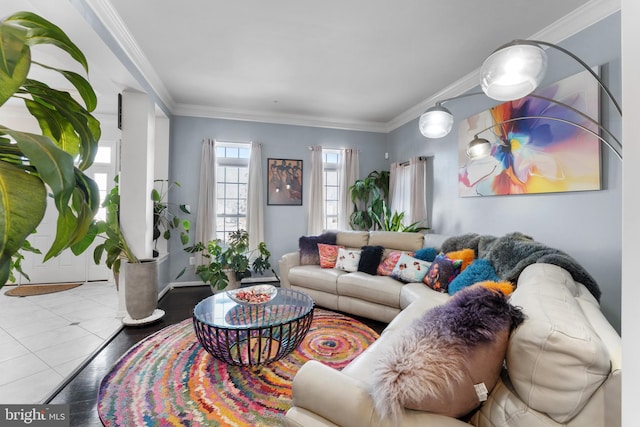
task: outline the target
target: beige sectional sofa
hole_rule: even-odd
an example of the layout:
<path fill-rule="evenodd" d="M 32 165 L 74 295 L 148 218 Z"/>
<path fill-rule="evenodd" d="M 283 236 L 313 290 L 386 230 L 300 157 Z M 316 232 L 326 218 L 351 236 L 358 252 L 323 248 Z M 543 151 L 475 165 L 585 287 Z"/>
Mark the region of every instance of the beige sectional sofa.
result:
<path fill-rule="evenodd" d="M 509 299 L 511 303 L 522 308 L 526 319 L 511 335 L 501 378 L 480 408 L 465 421 L 416 410 L 404 410 L 400 425 L 420 427 L 475 426 L 527 427 L 531 426 L 614 427 L 621 425 L 621 339 L 603 315 L 595 298 L 563 268 L 551 264 L 535 263 L 525 268 L 518 280 L 516 289 Z M 293 382 L 293 406 L 286 414 L 285 425 L 290 427 L 331 426 L 358 427 L 395 427 L 399 425 L 378 416 L 370 393 L 374 367 L 414 321 L 436 305 L 446 302 L 449 296 L 421 287 L 391 283 L 388 277 L 364 277 L 362 273 L 323 272 L 310 266 L 294 266 L 293 254 L 284 257 L 280 265 L 283 285 L 299 289 L 312 295 L 318 305 L 390 322 L 377 341 L 340 372 L 315 361 L 308 361 L 296 375 Z M 376 235 L 372 232 L 366 242 L 385 242 L 385 247 L 410 250 L 420 243 L 406 236 Z M 444 239 L 427 235 L 422 246 L 435 246 Z M 390 286 L 392 290 L 376 291 L 379 285 Z M 384 280 L 368 286 L 363 283 L 367 279 L 373 283 Z M 346 290 L 358 282 L 356 290 Z M 343 239 L 342 244 L 357 242 Z"/>
<path fill-rule="evenodd" d="M 279 262 L 281 286 L 299 290 L 309 294 L 319 306 L 385 322 L 389 322 L 411 302 L 421 297 L 425 297 L 435 305 L 445 302 L 450 296 L 432 290 L 422 283 L 411 283 L 405 284 L 387 276 L 370 275 L 363 272 L 350 272 L 322 268 L 318 265 L 300 265 L 300 256 L 298 252 L 292 252 L 284 255 Z M 447 236 L 432 234 L 391 232 L 383 231 L 337 231 L 336 244 L 349 248 L 360 248 L 364 246 L 383 246 L 386 250 L 415 251 L 424 247 L 433 247 L 438 248 Z"/>

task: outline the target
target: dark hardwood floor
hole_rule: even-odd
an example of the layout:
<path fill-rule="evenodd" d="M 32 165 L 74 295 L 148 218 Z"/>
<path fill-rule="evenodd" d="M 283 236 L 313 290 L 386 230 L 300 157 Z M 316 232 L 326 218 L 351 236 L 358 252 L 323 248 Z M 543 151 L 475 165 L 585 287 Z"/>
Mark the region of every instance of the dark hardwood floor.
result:
<path fill-rule="evenodd" d="M 88 361 L 83 368 L 65 384 L 53 393 L 45 403 L 70 405 L 70 426 L 75 427 L 98 427 L 103 426 L 97 411 L 97 398 L 98 390 L 101 380 L 109 371 L 113 365 L 127 350 L 140 341 L 163 328 L 180 322 L 192 316 L 193 309 L 198 302 L 211 295 L 211 289 L 207 286 L 175 288 L 165 294 L 159 302 L 158 307 L 166 312 L 165 316 L 159 321 L 151 325 L 136 327 L 125 327 L 99 350 L 92 359 Z M 366 319 L 350 316 L 362 321 L 378 332 L 382 331 L 386 324 Z"/>

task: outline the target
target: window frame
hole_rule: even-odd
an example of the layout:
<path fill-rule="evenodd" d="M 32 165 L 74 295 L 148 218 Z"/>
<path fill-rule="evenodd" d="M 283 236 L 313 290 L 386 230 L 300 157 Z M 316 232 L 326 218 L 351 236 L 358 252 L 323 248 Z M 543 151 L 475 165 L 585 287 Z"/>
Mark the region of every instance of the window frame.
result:
<path fill-rule="evenodd" d="M 245 143 L 215 140 L 216 158 L 216 174 L 215 178 L 216 192 L 216 216 L 215 220 L 216 238 L 226 243 L 230 233 L 239 229 L 246 229 L 248 194 L 249 164 L 251 153 L 251 143 Z M 237 213 L 221 212 L 218 208 L 220 202 L 224 207 L 230 199 L 238 202 L 238 206 Z M 238 179 L 235 181 L 227 181 L 227 177 L 225 173 L 227 168 L 238 168 Z M 237 193 L 237 197 L 227 197 L 227 185 L 237 185 L 238 185 Z M 247 179 L 246 183 L 240 180 L 241 168 L 246 168 L 246 172 Z M 227 157 L 227 149 L 238 150 L 237 157 Z M 227 219 L 235 218 L 236 227 L 227 227 Z M 244 198 L 240 197 L 241 191 L 241 185 L 248 187 Z M 225 190 L 221 197 L 219 189 L 221 184 Z M 241 208 L 242 202 L 244 200 L 245 210 L 243 215 Z M 243 150 L 246 150 L 246 157 L 241 157 Z M 224 156 L 219 155 L 221 149 L 225 151 Z M 223 226 L 221 230 L 218 224 L 221 220 Z M 240 225 L 244 219 L 244 227 Z"/>

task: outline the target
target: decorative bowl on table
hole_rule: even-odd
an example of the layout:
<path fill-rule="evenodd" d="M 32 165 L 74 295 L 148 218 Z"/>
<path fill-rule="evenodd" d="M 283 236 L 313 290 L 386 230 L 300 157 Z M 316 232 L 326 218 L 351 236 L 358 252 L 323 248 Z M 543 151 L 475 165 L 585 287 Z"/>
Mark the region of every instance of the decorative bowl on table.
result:
<path fill-rule="evenodd" d="M 234 301 L 239 304 L 246 305 L 257 305 L 264 304 L 272 300 L 277 294 L 277 287 L 270 285 L 256 285 L 250 287 L 242 288 L 226 291 L 227 295 Z"/>

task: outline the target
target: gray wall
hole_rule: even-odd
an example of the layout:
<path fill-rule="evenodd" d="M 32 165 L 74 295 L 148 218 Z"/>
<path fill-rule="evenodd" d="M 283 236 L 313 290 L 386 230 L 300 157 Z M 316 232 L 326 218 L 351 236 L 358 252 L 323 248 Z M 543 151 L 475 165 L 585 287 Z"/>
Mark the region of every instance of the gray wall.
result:
<path fill-rule="evenodd" d="M 432 181 L 427 192 L 432 196 L 429 207 L 430 225 L 434 232 L 451 235 L 472 232 L 499 236 L 514 231 L 520 231 L 552 247 L 565 251 L 581 263 L 598 282 L 603 292 L 601 303 L 603 312 L 616 329 L 620 332 L 621 280 L 621 162 L 608 149 L 602 148 L 602 191 L 475 198 L 459 198 L 457 189 L 458 151 L 457 122 L 451 134 L 441 140 L 427 140 L 419 133 L 416 119 L 386 135 L 382 134 L 226 120 L 184 117 L 172 117 L 171 129 L 170 179 L 179 181 L 182 185 L 173 202 L 188 203 L 192 207 L 194 223 L 197 206 L 200 142 L 206 138 L 242 142 L 257 141 L 263 143 L 264 163 L 268 157 L 302 159 L 304 163 L 304 195 L 308 194 L 310 155 L 308 146 L 318 144 L 328 148 L 360 147 L 360 172 L 362 177 L 373 170 L 387 170 L 391 161 L 404 161 L 415 155 L 428 156 Z M 562 45 L 593 66 L 600 65 L 602 75 L 620 102 L 620 16 L 619 12 L 567 40 Z M 266 241 L 272 253 L 272 264 L 276 266 L 281 255 L 297 248 L 298 237 L 306 233 L 308 199 L 304 196 L 304 207 L 265 206 Z M 549 70 L 545 85 L 581 71 L 575 61 L 553 50 L 549 50 Z M 496 104 L 483 96 L 475 96 L 447 103 L 456 118 L 463 119 L 486 109 Z M 171 280 L 188 262 L 188 254 L 182 252 L 178 243 L 171 241 Z M 606 125 L 620 135 L 621 121 L 607 100 L 603 98 L 601 117 Z M 187 274 L 181 280 L 198 280 L 193 274 Z M 390 160 L 384 160 L 384 152 L 390 152 Z"/>
<path fill-rule="evenodd" d="M 388 170 L 389 164 L 384 158 L 386 147 L 386 134 L 350 131 L 298 126 L 177 116 L 173 118 L 171 125 L 170 172 L 170 179 L 180 182 L 181 188 L 173 193 L 172 201 L 191 205 L 192 228 L 195 228 L 198 197 L 201 141 L 207 138 L 236 142 L 248 142 L 253 141 L 262 143 L 264 180 L 263 189 L 266 195 L 267 158 L 303 159 L 303 206 L 265 206 L 265 240 L 272 254 L 271 263 L 277 269 L 277 261 L 285 253 L 297 250 L 298 238 L 307 232 L 307 214 L 311 153 L 307 147 L 318 144 L 326 148 L 358 148 L 360 152 L 360 173 L 362 177 L 374 170 Z M 171 239 L 171 280 L 187 265 L 189 254 L 182 251 L 178 241 Z M 191 268 L 180 280 L 184 281 L 199 280 Z"/>
<path fill-rule="evenodd" d="M 603 146 L 602 166 L 603 190 L 585 192 L 464 198 L 458 197 L 457 181 L 458 163 L 458 124 L 460 120 L 485 110 L 496 103 L 482 95 L 455 100 L 446 104 L 457 119 L 451 134 L 441 139 L 426 139 L 419 132 L 416 119 L 390 133 L 388 143 L 391 161 L 407 160 L 407 154 L 431 156 L 432 160 L 430 174 L 433 180 L 433 196 L 430 207 L 433 232 L 453 235 L 471 232 L 500 236 L 513 231 L 520 231 L 552 247 L 563 250 L 578 260 L 597 281 L 603 292 L 601 302 L 602 310 L 616 329 L 620 332 L 621 280 L 621 229 L 622 201 L 621 180 L 622 162 Z M 591 66 L 606 64 L 604 76 L 619 102 L 621 93 L 620 60 L 620 26 L 619 13 L 571 38 L 561 45 L 577 55 Z M 549 51 L 549 83 L 582 70 L 566 59 Z M 621 129 L 620 118 L 607 100 L 602 98 L 602 118 L 620 139 Z"/>

